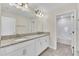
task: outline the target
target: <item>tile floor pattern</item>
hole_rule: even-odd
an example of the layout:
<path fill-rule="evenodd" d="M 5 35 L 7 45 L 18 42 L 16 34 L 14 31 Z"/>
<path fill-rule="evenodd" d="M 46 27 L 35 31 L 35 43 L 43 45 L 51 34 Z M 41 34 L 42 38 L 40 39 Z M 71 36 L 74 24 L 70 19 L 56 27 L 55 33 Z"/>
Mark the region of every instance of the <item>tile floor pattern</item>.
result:
<path fill-rule="evenodd" d="M 45 52 L 40 55 L 41 56 L 72 56 L 71 46 L 59 43 L 57 43 L 57 48 L 58 49 L 54 50 L 50 48 L 48 48 Z"/>

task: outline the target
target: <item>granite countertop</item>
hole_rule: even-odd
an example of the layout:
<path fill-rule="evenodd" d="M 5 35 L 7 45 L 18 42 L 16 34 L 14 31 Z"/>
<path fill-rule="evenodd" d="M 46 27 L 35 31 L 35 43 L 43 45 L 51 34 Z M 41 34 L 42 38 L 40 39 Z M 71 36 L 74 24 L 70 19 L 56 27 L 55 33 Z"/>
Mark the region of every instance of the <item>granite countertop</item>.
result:
<path fill-rule="evenodd" d="M 33 33 L 35 34 L 21 36 L 20 38 L 20 36 L 16 37 L 9 38 L 5 39 L 6 37 L 5 38 L 1 40 L 1 44 L 0 48 L 12 45 L 17 44 L 23 42 L 28 41 L 41 37 L 48 35 L 50 33 L 35 33 L 37 34 Z"/>

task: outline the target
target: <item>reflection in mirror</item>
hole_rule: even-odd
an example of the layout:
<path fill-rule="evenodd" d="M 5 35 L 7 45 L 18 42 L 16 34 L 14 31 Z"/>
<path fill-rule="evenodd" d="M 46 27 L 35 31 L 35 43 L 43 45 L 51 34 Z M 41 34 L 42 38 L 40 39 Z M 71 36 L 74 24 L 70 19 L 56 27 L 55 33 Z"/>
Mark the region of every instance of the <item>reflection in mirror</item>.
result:
<path fill-rule="evenodd" d="M 0 15 L 0 20 L 1 24 L 0 22 L 1 26 L 0 25 L 1 30 L 0 28 L 1 32 L 0 34 L 1 34 L 0 38 L 2 38 L 0 40 L 1 44 L 0 45 L 3 46 L 7 44 L 9 44 L 9 42 L 14 42 L 12 40 L 15 38 L 21 38 L 27 35 L 40 34 L 44 32 L 48 32 L 47 21 L 46 22 L 47 18 L 47 12 L 46 14 L 47 11 L 46 10 L 42 10 L 42 12 L 44 15 L 44 17 L 38 17 L 36 16 L 34 11 L 36 11 L 31 9 L 30 11 L 29 9 L 25 11 L 26 10 L 22 10 L 18 8 L 17 8 L 14 6 L 9 5 L 9 3 L 4 3 L 0 5 L 1 6 L 0 9 L 1 7 L 0 12 L 1 12 Z M 33 9 L 36 9 L 32 6 L 31 5 L 30 8 L 33 7 Z M 39 9 L 41 9 L 40 7 Z"/>

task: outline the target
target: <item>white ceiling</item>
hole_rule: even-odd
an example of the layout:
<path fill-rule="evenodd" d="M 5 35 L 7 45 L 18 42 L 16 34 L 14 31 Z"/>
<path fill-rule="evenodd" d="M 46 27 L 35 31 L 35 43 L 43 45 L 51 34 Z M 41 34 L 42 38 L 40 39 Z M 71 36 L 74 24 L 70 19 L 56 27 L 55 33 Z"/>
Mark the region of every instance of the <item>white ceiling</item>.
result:
<path fill-rule="evenodd" d="M 71 4 L 73 3 L 32 3 L 29 5 L 33 8 L 36 8 L 34 7 L 39 8 L 44 8 L 49 11 L 53 10 L 60 7 Z"/>

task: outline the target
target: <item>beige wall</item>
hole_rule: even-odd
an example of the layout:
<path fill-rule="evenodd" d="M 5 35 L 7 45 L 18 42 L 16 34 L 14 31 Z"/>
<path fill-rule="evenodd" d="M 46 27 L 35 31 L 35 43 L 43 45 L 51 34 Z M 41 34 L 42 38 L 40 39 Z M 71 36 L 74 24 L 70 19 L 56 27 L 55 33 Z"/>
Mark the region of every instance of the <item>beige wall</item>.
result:
<path fill-rule="evenodd" d="M 49 41 L 51 42 L 50 45 L 51 48 L 56 49 L 57 47 L 56 41 L 57 43 L 56 34 L 56 15 L 61 14 L 72 11 L 76 10 L 76 4 L 65 4 L 67 5 L 63 5 L 63 6 L 53 10 L 49 13 L 49 20 L 48 18 L 49 26 L 49 30 L 51 35 L 50 36 L 51 40 Z"/>

